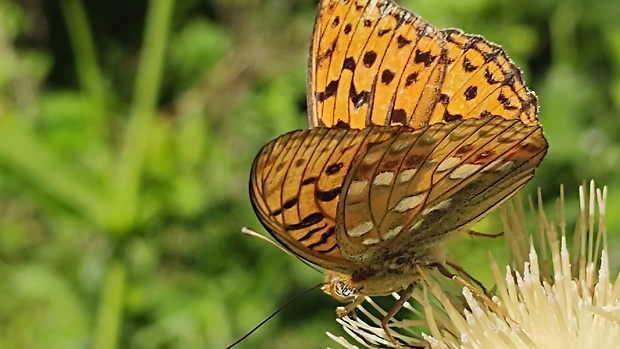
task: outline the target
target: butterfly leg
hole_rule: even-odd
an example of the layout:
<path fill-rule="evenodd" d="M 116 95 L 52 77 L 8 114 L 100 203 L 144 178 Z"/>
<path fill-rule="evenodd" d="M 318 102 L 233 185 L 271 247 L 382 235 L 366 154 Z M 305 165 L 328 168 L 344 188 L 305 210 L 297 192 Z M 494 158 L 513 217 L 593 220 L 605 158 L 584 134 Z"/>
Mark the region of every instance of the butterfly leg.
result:
<path fill-rule="evenodd" d="M 345 306 L 340 306 L 336 308 L 336 314 L 338 318 L 341 318 L 345 316 L 350 315 L 355 318 L 356 317 L 355 312 L 356 307 L 364 302 L 365 298 L 366 297 L 362 295 L 358 295 L 355 299 Z"/>
<path fill-rule="evenodd" d="M 450 261 L 446 261 L 445 264 L 456 270 L 457 274 L 452 273 L 448 271 L 446 267 L 440 264 L 437 264 L 436 267 L 441 274 L 448 278 L 452 279 L 458 275 L 463 275 L 474 283 L 482 290 L 484 294 L 489 295 L 489 293 L 486 288 L 482 284 L 482 283 L 475 278 L 458 265 Z"/>
<path fill-rule="evenodd" d="M 397 342 L 395 338 L 391 333 L 388 327 L 388 323 L 394 316 L 402 307 L 404 303 L 408 300 L 413 292 L 415 284 L 411 284 L 399 294 L 400 297 L 392 307 L 389 312 L 385 315 L 381 322 L 381 325 L 385 333 L 388 338 L 394 345 L 398 349 L 402 348 Z"/>
<path fill-rule="evenodd" d="M 495 234 L 489 234 L 477 232 L 473 230 L 469 230 L 468 233 L 471 236 L 478 236 L 490 238 L 495 238 L 500 237 L 504 235 L 504 233 L 503 231 L 499 233 Z"/>

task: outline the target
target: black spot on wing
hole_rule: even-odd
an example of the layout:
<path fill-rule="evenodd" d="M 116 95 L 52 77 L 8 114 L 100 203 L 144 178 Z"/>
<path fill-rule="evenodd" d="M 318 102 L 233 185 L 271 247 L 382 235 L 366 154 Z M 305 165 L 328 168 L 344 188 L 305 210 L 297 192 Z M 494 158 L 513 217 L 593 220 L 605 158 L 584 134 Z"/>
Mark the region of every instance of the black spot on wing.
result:
<path fill-rule="evenodd" d="M 284 230 L 298 230 L 307 228 L 317 223 L 318 223 L 324 219 L 324 215 L 319 212 L 315 212 L 307 216 L 298 223 L 286 225 Z"/>
<path fill-rule="evenodd" d="M 347 23 L 344 28 L 344 31 L 342 31 L 346 34 L 349 34 L 350 33 L 352 29 L 352 25 L 349 23 Z"/>
<path fill-rule="evenodd" d="M 466 57 L 465 57 L 463 61 L 463 69 L 467 72 L 471 72 L 477 69 L 478 69 L 478 67 L 473 65 L 470 60 Z"/>
<path fill-rule="evenodd" d="M 412 41 L 406 38 L 401 35 L 398 35 L 397 38 L 397 44 L 399 49 L 404 47 L 412 43 Z"/>
<path fill-rule="evenodd" d="M 316 175 L 305 179 L 301 182 L 302 187 L 303 186 L 311 184 L 316 183 L 317 179 Z"/>
<path fill-rule="evenodd" d="M 411 85 L 417 81 L 418 79 L 419 73 L 417 72 L 413 72 L 406 77 L 405 83 L 405 87 L 407 87 Z"/>
<path fill-rule="evenodd" d="M 395 76 L 395 73 L 392 71 L 388 69 L 384 69 L 381 75 L 381 82 L 386 85 L 390 84 L 393 80 Z"/>
<path fill-rule="evenodd" d="M 393 109 L 391 113 L 389 118 L 390 122 L 390 124 L 399 124 L 406 125 L 407 123 L 407 114 L 405 110 L 401 109 Z"/>
<path fill-rule="evenodd" d="M 377 53 L 374 51 L 369 51 L 365 53 L 362 60 L 365 67 L 370 68 L 376 61 L 377 57 Z"/>
<path fill-rule="evenodd" d="M 343 70 L 347 70 L 354 71 L 356 67 L 356 63 L 353 57 L 348 57 L 344 60 L 343 65 Z"/>
<path fill-rule="evenodd" d="M 477 95 L 477 86 L 473 85 L 470 85 L 465 91 L 464 96 L 467 101 L 474 99 Z"/>
<path fill-rule="evenodd" d="M 333 80 L 325 87 L 325 91 L 316 93 L 316 97 L 317 101 L 322 102 L 328 99 L 329 98 L 334 96 L 337 90 L 339 82 L 339 80 Z"/>
<path fill-rule="evenodd" d="M 320 240 L 316 242 L 308 245 L 308 248 L 315 250 L 322 245 L 323 245 L 328 242 L 328 240 L 333 234 L 334 236 L 334 227 L 331 227 L 330 229 L 321 234 Z M 332 250 L 337 246 L 334 244 L 327 250 L 320 252 L 328 252 Z"/>
<path fill-rule="evenodd" d="M 430 66 L 437 57 L 438 56 L 435 56 L 431 55 L 430 51 L 427 51 L 423 52 L 416 48 L 416 52 L 414 56 L 414 62 L 417 63 L 423 63 L 426 67 Z"/>
<path fill-rule="evenodd" d="M 451 114 L 446 111 L 445 110 L 443 118 L 445 122 L 450 122 L 462 119 L 463 117 L 462 115 L 458 114 Z"/>
<path fill-rule="evenodd" d="M 330 165 L 326 168 L 325 173 L 328 175 L 332 175 L 337 173 L 343 167 L 343 163 L 342 162 L 338 162 Z"/>
<path fill-rule="evenodd" d="M 339 196 L 342 187 L 341 186 L 330 190 L 324 191 L 318 190 L 315 192 L 315 196 L 317 200 L 324 202 L 328 202 L 333 200 Z"/>
<path fill-rule="evenodd" d="M 337 27 L 340 22 L 340 17 L 338 16 L 336 16 L 332 22 L 332 28 L 333 28 Z"/>

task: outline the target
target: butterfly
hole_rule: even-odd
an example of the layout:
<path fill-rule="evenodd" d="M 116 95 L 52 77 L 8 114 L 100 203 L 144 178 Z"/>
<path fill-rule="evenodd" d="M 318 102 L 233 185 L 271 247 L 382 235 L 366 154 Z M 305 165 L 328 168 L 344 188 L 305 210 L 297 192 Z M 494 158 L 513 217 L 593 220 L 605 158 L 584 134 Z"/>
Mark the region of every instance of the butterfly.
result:
<path fill-rule="evenodd" d="M 466 34 L 456 29 L 440 30 L 390 0 L 321 0 L 316 18 L 310 51 L 308 86 L 308 118 L 311 129 L 291 131 L 266 144 L 255 157 L 250 176 L 250 199 L 259 220 L 276 240 L 297 256 L 327 270 L 323 290 L 338 300 L 351 302 L 346 306 L 338 308 L 338 316 L 346 316 L 368 296 L 386 295 L 401 290 L 401 298 L 383 319 L 382 326 L 391 342 L 400 346 L 388 329 L 388 322 L 406 300 L 421 277 L 419 270 L 437 267 L 443 264 L 436 251 L 440 243 L 451 235 L 463 231 L 513 195 L 530 180 L 546 153 L 548 146 L 537 118 L 537 98 L 524 84 L 519 68 L 508 58 L 503 49 L 479 36 Z"/>

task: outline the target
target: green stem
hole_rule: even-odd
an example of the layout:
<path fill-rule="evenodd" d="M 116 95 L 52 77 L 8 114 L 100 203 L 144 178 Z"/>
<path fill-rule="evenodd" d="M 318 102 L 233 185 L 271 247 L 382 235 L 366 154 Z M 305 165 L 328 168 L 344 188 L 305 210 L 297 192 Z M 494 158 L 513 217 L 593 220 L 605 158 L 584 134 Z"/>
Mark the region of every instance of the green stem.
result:
<path fill-rule="evenodd" d="M 117 259 L 112 259 L 109 263 L 104 282 L 101 298 L 97 315 L 97 320 L 94 337 L 93 349 L 114 349 L 118 347 L 119 341 L 119 329 L 121 328 L 122 316 L 123 297 L 126 280 L 126 272 L 125 267 L 122 261 Z"/>
<path fill-rule="evenodd" d="M 68 34 L 72 45 L 73 53 L 76 64 L 76 68 L 78 77 L 82 90 L 86 92 L 97 106 L 97 111 L 102 111 L 105 100 L 105 85 L 97 63 L 97 54 L 93 42 L 92 36 L 85 11 L 82 2 L 78 0 L 64 0 L 60 3 L 67 27 Z"/>
<path fill-rule="evenodd" d="M 117 163 L 116 173 L 112 178 L 110 185 L 114 193 L 113 201 L 110 207 L 116 212 L 111 212 L 108 222 L 110 231 L 118 232 L 120 234 L 129 230 L 135 221 L 140 182 L 144 160 L 148 145 L 151 123 L 155 113 L 155 108 L 159 91 L 163 65 L 163 59 L 167 41 L 170 19 L 172 15 L 173 0 L 154 0 L 149 3 L 146 24 L 143 48 L 134 90 L 133 103 L 131 107 L 128 124 L 121 153 Z"/>
<path fill-rule="evenodd" d="M 77 172 L 69 163 L 65 162 L 52 152 L 41 142 L 26 121 L 9 117 L 0 119 L 0 163 L 35 184 L 38 188 L 52 196 L 59 201 L 83 215 L 95 224 L 100 225 L 106 215 L 104 210 L 106 206 L 102 197 L 102 191 L 97 188 L 101 183 L 96 183 L 94 179 Z M 95 120 L 93 128 L 102 124 L 104 90 L 102 81 L 95 58 L 95 52 L 83 7 L 79 0 L 63 0 L 61 4 L 74 51 L 78 74 L 83 90 L 85 90 L 97 107 L 92 109 L 97 114 L 88 116 Z"/>

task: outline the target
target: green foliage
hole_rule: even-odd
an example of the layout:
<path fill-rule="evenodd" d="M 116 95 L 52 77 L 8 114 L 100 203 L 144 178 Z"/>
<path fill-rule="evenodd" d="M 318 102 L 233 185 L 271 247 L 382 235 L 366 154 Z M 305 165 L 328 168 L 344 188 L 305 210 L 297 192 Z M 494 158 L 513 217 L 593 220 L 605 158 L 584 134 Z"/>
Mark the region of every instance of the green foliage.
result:
<path fill-rule="evenodd" d="M 248 199 L 247 182 L 252 159 L 262 145 L 278 135 L 305 126 L 305 78 L 307 54 L 315 8 L 310 1 L 152 1 L 146 6 L 115 1 L 97 2 L 73 0 L 22 2 L 22 8 L 10 0 L 0 0 L 0 289 L 0 348 L 222 348 L 248 331 L 288 299 L 321 281 L 323 276 L 271 246 L 240 234 L 242 225 L 260 229 Z M 540 185 L 551 205 L 561 183 L 565 184 L 571 219 L 576 219 L 576 185 L 591 178 L 610 187 L 608 212 L 620 212 L 620 138 L 618 113 L 620 106 L 620 4 L 612 1 L 587 2 L 551 0 L 516 4 L 512 1 L 470 0 L 466 1 L 404 0 L 400 3 L 440 27 L 459 27 L 501 44 L 522 69 L 529 84 L 539 94 L 541 120 L 551 148 L 528 192 Z M 238 348 L 302 348 L 332 345 L 322 331 L 340 332 L 333 320 L 334 301 L 316 291 L 289 306 Z M 474 268 L 486 264 L 486 252 L 471 254 L 481 243 L 466 236 L 451 255 Z M 618 246 L 619 215 L 608 214 L 612 246 Z M 479 224 L 478 231 L 500 230 L 496 216 Z M 494 239 L 483 244 L 502 246 Z"/>

